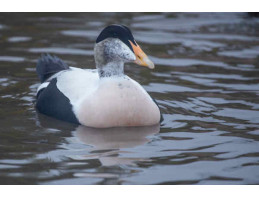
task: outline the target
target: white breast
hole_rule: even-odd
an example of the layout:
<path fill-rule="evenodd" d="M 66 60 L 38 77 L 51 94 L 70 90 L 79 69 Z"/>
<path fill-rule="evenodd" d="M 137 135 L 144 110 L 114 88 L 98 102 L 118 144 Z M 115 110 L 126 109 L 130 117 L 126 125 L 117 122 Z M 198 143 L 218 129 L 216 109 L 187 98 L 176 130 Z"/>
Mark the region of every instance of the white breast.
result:
<path fill-rule="evenodd" d="M 159 123 L 160 117 L 160 113 L 158 108 L 151 98 L 143 88 L 136 82 L 128 77 L 119 77 L 117 78 L 109 78 L 101 79 L 99 82 L 98 88 L 91 94 L 84 98 L 76 110 L 77 117 L 82 124 L 92 127 L 96 127 L 100 128 L 107 127 L 130 126 L 142 126 L 153 125 Z"/>

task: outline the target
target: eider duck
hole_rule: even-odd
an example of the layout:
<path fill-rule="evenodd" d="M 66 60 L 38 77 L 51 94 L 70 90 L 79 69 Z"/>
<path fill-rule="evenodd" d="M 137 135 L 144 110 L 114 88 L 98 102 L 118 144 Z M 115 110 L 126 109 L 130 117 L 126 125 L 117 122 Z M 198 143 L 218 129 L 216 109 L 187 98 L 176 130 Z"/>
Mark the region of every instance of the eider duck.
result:
<path fill-rule="evenodd" d="M 139 83 L 124 74 L 124 63 L 131 62 L 153 69 L 154 65 L 136 42 L 129 28 L 123 25 L 111 25 L 103 29 L 96 41 L 94 49 L 94 54 L 96 69 L 82 69 L 69 66 L 59 58 L 48 54 L 42 55 L 37 64 L 36 70 L 42 84 L 38 88 L 37 92 L 36 107 L 39 112 L 57 119 L 90 127 L 101 128 L 136 126 L 147 126 L 159 123 L 161 115 L 157 104 L 149 95 Z"/>

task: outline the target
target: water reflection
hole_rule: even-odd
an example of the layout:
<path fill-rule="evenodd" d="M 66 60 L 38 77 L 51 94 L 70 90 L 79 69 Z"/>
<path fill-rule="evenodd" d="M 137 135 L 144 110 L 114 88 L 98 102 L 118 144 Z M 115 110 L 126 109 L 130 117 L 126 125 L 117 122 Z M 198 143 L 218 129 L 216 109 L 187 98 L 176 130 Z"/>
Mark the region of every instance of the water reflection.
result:
<path fill-rule="evenodd" d="M 118 128 L 98 129 L 80 126 L 75 130 L 75 136 L 82 142 L 88 145 L 94 146 L 93 147 L 90 155 L 86 155 L 85 158 L 92 158 L 94 157 L 99 159 L 103 166 L 121 165 L 127 165 L 131 164 L 132 165 L 137 161 L 143 161 L 146 159 L 136 158 L 130 158 L 120 157 L 119 155 L 121 151 L 126 148 L 133 148 L 137 146 L 147 144 L 151 140 L 147 137 L 158 133 L 160 130 L 160 125 L 153 125 L 155 126 L 141 127 L 131 127 L 127 128 L 125 127 Z"/>
<path fill-rule="evenodd" d="M 147 137 L 148 136 L 153 135 L 159 132 L 160 130 L 160 126 L 158 123 L 158 125 L 142 127 L 127 127 L 113 128 L 101 129 L 93 128 L 82 126 L 77 127 L 75 131 L 75 135 L 81 141 L 86 144 L 91 145 L 92 145 L 94 150 L 100 150 L 130 148 L 147 143 L 150 141 Z"/>
<path fill-rule="evenodd" d="M 124 153 L 126 148 L 133 148 L 150 142 L 151 138 L 150 137 L 160 132 L 160 124 L 150 126 L 138 127 L 127 127 L 109 128 L 101 129 L 88 127 L 80 125 L 79 126 L 53 119 L 53 118 L 37 113 L 37 125 L 46 128 L 46 131 L 49 132 L 62 131 L 64 128 L 64 124 L 66 129 L 70 127 L 70 131 L 76 139 L 72 139 L 77 141 L 82 144 L 86 145 L 85 152 L 86 154 L 81 153 L 79 158 L 78 155 L 68 155 L 68 157 L 82 160 L 87 159 L 98 159 L 103 166 L 122 165 L 129 164 L 133 165 L 137 161 L 143 161 L 147 159 L 135 158 L 134 157 L 130 158 L 120 157 L 120 153 Z M 71 147 L 68 145 L 64 147 L 71 150 Z M 70 142 L 68 137 L 68 143 Z"/>

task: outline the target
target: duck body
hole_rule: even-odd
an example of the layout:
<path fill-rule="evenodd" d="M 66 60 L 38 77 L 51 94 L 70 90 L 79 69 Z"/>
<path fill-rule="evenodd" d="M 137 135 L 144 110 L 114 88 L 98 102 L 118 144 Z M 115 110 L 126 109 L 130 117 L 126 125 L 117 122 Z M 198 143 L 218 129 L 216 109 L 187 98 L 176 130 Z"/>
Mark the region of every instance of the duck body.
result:
<path fill-rule="evenodd" d="M 62 120 L 91 127 L 100 128 L 136 126 L 147 126 L 159 123 L 161 116 L 158 106 L 140 84 L 124 74 L 124 62 L 134 61 L 138 64 L 154 68 L 154 64 L 150 61 L 134 40 L 129 29 L 124 26 L 113 25 L 107 27 L 99 36 L 95 48 L 95 57 L 97 69 L 83 69 L 70 67 L 57 57 L 48 55 L 43 55 L 38 61 L 37 70 L 41 83 L 37 91 L 37 98 L 36 107 L 38 111 L 46 115 Z M 119 34 L 119 37 L 111 37 L 114 32 Z"/>
<path fill-rule="evenodd" d="M 141 85 L 126 75 L 117 77 L 112 77 L 100 79 L 96 70 L 74 68 L 70 66 L 69 70 L 61 71 L 45 82 L 41 84 L 38 89 L 38 97 L 36 106 L 39 111 L 47 115 L 66 121 L 91 127 L 100 128 L 132 126 L 144 126 L 157 124 L 160 120 L 160 112 L 158 107 L 154 101 L 142 87 Z"/>

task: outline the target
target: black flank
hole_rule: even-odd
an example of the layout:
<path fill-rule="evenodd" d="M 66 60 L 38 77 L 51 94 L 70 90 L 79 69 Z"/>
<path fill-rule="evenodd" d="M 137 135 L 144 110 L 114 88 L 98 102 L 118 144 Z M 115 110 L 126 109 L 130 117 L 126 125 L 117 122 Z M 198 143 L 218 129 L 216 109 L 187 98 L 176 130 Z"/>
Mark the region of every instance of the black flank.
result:
<path fill-rule="evenodd" d="M 77 124 L 80 124 L 72 110 L 72 105 L 71 105 L 69 100 L 57 87 L 56 82 L 57 84 L 57 79 L 55 78 L 54 80 L 53 78 L 47 88 L 42 91 L 38 96 L 36 107 L 38 111 L 46 115 L 54 117 L 60 120 L 61 120 Z"/>
<path fill-rule="evenodd" d="M 152 99 L 159 109 L 160 113 L 160 121 L 161 123 L 164 119 L 162 114 L 160 110 L 160 108 L 156 100 L 151 97 Z"/>

